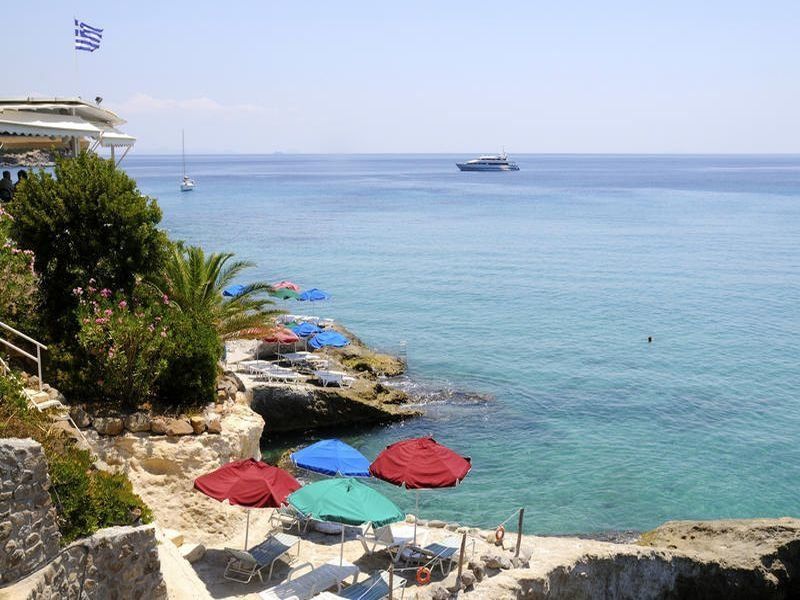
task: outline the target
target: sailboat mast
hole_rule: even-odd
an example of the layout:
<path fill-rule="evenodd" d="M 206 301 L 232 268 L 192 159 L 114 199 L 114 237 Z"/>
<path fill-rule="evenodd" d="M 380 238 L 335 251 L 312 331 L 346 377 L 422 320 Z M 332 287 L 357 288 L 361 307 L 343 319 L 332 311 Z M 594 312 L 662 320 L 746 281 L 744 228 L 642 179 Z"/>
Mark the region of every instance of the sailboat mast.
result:
<path fill-rule="evenodd" d="M 182 165 L 183 177 L 187 176 L 186 175 L 185 162 L 185 138 L 184 131 L 182 128 Z"/>

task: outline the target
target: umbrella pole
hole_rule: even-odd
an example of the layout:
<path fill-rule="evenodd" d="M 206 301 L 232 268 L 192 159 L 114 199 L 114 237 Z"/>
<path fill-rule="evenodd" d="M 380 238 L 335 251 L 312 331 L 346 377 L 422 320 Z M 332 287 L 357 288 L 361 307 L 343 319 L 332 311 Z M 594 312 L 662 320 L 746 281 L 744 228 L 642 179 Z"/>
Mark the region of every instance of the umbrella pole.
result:
<path fill-rule="evenodd" d="M 419 519 L 419 488 L 416 491 L 416 505 L 415 509 L 414 530 L 414 544 L 417 545 L 417 523 Z"/>
<path fill-rule="evenodd" d="M 246 529 L 244 546 L 244 550 L 247 550 L 249 533 L 250 510 L 251 509 L 246 509 L 247 511 Z"/>
<path fill-rule="evenodd" d="M 345 527 L 343 523 L 341 526 L 341 535 L 340 556 L 340 568 L 343 564 L 343 551 L 344 547 Z"/>

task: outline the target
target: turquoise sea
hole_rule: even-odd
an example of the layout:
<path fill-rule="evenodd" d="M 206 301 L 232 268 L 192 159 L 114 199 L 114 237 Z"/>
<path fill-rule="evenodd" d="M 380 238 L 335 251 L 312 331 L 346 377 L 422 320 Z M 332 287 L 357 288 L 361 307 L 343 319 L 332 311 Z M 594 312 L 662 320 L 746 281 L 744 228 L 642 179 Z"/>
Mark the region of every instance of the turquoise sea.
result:
<path fill-rule="evenodd" d="M 668 519 L 800 516 L 800 156 L 516 156 L 520 173 L 461 173 L 453 165 L 467 155 L 291 156 L 188 156 L 197 191 L 179 193 L 180 156 L 129 156 L 123 164 L 147 194 L 157 197 L 164 212 L 163 225 L 176 237 L 256 262 L 253 279 L 290 279 L 331 292 L 331 302 L 286 307 L 336 318 L 375 347 L 397 351 L 405 341 L 410 370 L 406 386 L 424 395 L 428 416 L 398 425 L 339 434 L 371 457 L 393 440 L 428 434 L 473 458 L 473 471 L 458 489 L 422 493 L 422 513 L 428 516 L 493 527 L 519 506 L 526 506 L 526 531 L 540 533 L 584 533 L 651 528 Z M 404 508 L 413 509 L 413 495 L 381 484 Z"/>

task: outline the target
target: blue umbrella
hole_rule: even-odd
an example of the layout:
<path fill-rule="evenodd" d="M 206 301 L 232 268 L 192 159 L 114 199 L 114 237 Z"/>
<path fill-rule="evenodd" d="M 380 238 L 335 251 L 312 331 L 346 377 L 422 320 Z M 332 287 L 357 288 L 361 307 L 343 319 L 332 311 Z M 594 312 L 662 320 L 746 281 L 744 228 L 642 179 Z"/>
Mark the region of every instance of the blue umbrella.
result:
<path fill-rule="evenodd" d="M 315 301 L 326 300 L 330 298 L 330 295 L 326 292 L 317 288 L 312 288 L 301 292 L 297 300 L 302 301 Z"/>
<path fill-rule="evenodd" d="M 314 472 L 332 476 L 339 475 L 350 477 L 370 477 L 369 466 L 369 460 L 356 449 L 337 439 L 328 439 L 317 442 L 290 455 L 292 462 L 298 467 Z"/>
<path fill-rule="evenodd" d="M 297 336 L 305 338 L 322 331 L 323 330 L 313 323 L 307 322 L 302 322 L 290 328 Z"/>
<path fill-rule="evenodd" d="M 235 297 L 239 296 L 246 290 L 246 286 L 241 284 L 236 284 L 228 287 L 223 290 L 223 296 L 230 297 Z"/>
<path fill-rule="evenodd" d="M 351 342 L 344 336 L 336 331 L 322 331 L 313 337 L 308 343 L 312 348 L 319 349 L 326 346 L 337 347 L 342 347 L 347 345 Z"/>

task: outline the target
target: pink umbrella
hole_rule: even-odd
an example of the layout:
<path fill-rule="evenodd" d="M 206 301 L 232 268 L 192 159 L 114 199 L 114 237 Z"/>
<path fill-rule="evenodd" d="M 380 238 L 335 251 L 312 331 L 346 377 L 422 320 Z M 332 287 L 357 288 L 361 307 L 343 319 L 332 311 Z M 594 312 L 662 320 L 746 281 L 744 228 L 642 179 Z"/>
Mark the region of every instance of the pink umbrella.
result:
<path fill-rule="evenodd" d="M 283 344 L 294 344 L 300 341 L 301 338 L 287 328 L 283 327 L 281 328 L 277 328 L 261 339 L 263 342 L 276 344 L 276 354 L 280 354 L 280 346 Z"/>
<path fill-rule="evenodd" d="M 273 288 L 278 289 L 285 288 L 299 293 L 301 290 L 300 286 L 288 280 L 284 280 L 279 282 L 272 285 Z"/>

